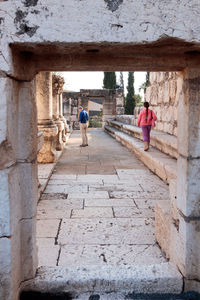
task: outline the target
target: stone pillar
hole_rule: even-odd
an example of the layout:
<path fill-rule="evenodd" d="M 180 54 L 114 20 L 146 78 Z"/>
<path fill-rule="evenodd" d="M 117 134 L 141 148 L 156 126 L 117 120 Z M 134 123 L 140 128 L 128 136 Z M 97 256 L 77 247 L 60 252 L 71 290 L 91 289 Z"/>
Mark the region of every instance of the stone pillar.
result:
<path fill-rule="evenodd" d="M 54 123 L 52 119 L 52 72 L 40 72 L 36 77 L 36 98 L 38 114 L 38 129 L 43 132 L 44 139 L 44 143 L 38 154 L 37 158 L 39 163 L 52 163 L 56 161 L 56 154 L 53 148 L 53 141 L 58 132 L 58 128 Z"/>
<path fill-rule="evenodd" d="M 173 241 L 174 245 L 174 252 L 175 260 L 179 268 L 186 279 L 186 283 L 185 286 L 187 290 L 194 289 L 200 292 L 200 69 L 194 68 L 187 68 L 184 73 L 183 78 L 183 91 L 179 102 L 178 121 L 178 150 L 179 154 L 178 163 L 177 186 L 177 204 L 179 215 L 179 226 Z"/>
<path fill-rule="evenodd" d="M 59 113 L 60 111 L 59 117 L 62 122 L 63 122 L 64 128 L 62 132 L 62 139 L 65 144 L 66 140 L 66 136 L 69 131 L 69 127 L 64 116 L 63 115 L 63 93 L 62 91 L 59 95 Z"/>
<path fill-rule="evenodd" d="M 0 78 L 1 97 L 0 116 L 1 123 L 0 138 L 0 216 L 0 276 L 1 280 L 0 289 L 0 300 L 17 300 L 21 282 L 34 278 L 37 265 L 36 234 L 35 230 L 36 218 L 37 190 L 37 114 L 35 101 L 34 86 L 31 82 L 18 82 L 14 80 L 6 78 Z"/>
<path fill-rule="evenodd" d="M 59 151 L 63 149 L 64 147 L 63 137 L 64 125 L 63 120 L 61 120 L 60 115 L 60 94 L 63 92 L 64 78 L 58 75 L 53 75 L 52 79 L 53 97 L 53 115 L 54 121 L 58 128 L 58 132 L 54 140 L 55 149 Z"/>
<path fill-rule="evenodd" d="M 116 89 L 116 115 L 123 115 L 124 113 L 124 93 L 123 89 Z"/>

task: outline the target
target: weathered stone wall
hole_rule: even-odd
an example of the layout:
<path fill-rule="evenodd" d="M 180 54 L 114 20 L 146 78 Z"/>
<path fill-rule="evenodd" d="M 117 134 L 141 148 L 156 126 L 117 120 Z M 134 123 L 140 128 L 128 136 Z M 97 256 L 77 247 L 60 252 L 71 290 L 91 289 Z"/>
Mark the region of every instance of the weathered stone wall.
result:
<path fill-rule="evenodd" d="M 150 85 L 146 91 L 146 100 L 150 103 L 151 107 L 157 116 L 158 120 L 157 120 L 155 129 L 161 131 L 177 136 L 178 107 L 180 97 L 182 89 L 183 81 L 182 76 L 180 72 L 150 72 Z M 137 117 L 137 110 L 135 113 L 135 117 Z"/>
<path fill-rule="evenodd" d="M 0 52 L 0 71 L 1 103 L 0 109 L 1 121 L 0 140 L 1 166 L 1 214 L 0 247 L 1 267 L 0 274 L 2 285 L 0 292 L 0 299 L 13 300 L 18 299 L 18 288 L 21 282 L 33 278 L 36 270 L 35 223 L 35 212 L 37 197 L 36 184 L 37 174 L 34 162 L 37 156 L 37 131 L 36 108 L 31 81 L 39 71 L 103 71 L 184 71 L 184 82 L 183 95 L 179 107 L 178 149 L 180 156 L 178 163 L 178 189 L 177 200 L 179 204 L 180 216 L 182 228 L 180 240 L 174 242 L 178 257 L 182 260 L 183 274 L 188 280 L 190 289 L 192 280 L 198 279 L 195 283 L 198 289 L 200 277 L 199 256 L 200 234 L 199 230 L 200 222 L 199 201 L 200 127 L 199 112 L 200 108 L 199 63 L 200 30 L 199 26 L 200 4 L 198 0 L 171 0 L 114 1 L 102 0 L 69 1 L 41 0 L 12 0 L 0 2 L 0 35 L 1 39 Z"/>
<path fill-rule="evenodd" d="M 90 98 L 95 98 L 99 97 L 103 99 L 103 114 L 102 119 L 104 123 L 108 119 L 124 113 L 124 97 L 122 89 L 110 90 L 105 89 L 99 90 L 83 90 L 83 89 L 78 92 L 63 92 L 63 107 L 64 115 L 70 125 L 74 129 L 79 129 L 78 112 L 79 114 L 78 108 L 80 105 L 83 106 L 86 111 L 88 111 L 88 106 Z"/>

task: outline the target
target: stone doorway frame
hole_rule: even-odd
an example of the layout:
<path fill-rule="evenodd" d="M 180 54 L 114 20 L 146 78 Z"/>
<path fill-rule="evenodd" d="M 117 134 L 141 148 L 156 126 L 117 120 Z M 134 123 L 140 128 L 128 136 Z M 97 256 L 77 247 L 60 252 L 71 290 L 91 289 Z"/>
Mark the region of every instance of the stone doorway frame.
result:
<path fill-rule="evenodd" d="M 199 176 L 200 148 L 199 122 L 200 100 L 200 57 L 189 54 L 184 56 L 174 55 L 166 57 L 166 52 L 157 57 L 155 47 L 151 49 L 152 53 L 148 56 L 137 58 L 121 55 L 121 44 L 109 44 L 116 56 L 110 56 L 106 53 L 102 54 L 85 52 L 80 55 L 74 51 L 73 58 L 67 50 L 59 56 L 55 54 L 56 43 L 48 47 L 48 53 L 41 53 L 40 44 L 27 45 L 23 44 L 12 45 L 13 69 L 12 76 L 1 75 L 1 83 L 3 94 L 3 102 L 8 112 L 7 124 L 8 128 L 8 141 L 2 153 L 2 166 L 1 186 L 5 187 L 5 210 L 3 234 L 1 241 L 1 247 L 5 260 L 1 275 L 4 283 L 4 293 L 8 299 L 15 299 L 19 292 L 21 283 L 35 277 L 37 265 L 37 253 L 35 235 L 37 192 L 37 166 L 36 162 L 37 152 L 37 118 L 36 103 L 34 95 L 35 89 L 32 81 L 38 71 L 87 71 L 91 70 L 112 71 L 144 71 L 181 71 L 184 79 L 184 85 L 179 106 L 178 137 L 178 185 L 177 204 L 181 235 L 171 237 L 177 247 L 174 260 L 184 276 L 189 288 L 194 284 L 200 284 L 195 279 L 200 279 L 200 265 L 195 263 L 200 260 L 200 235 L 198 229 L 200 225 L 200 211 L 198 193 L 200 180 Z M 125 52 L 133 48 L 137 51 L 137 46 L 129 44 L 124 48 Z M 78 45 L 70 44 L 69 52 Z M 77 44 L 86 49 L 89 45 Z M 100 47 L 99 44 L 91 47 Z"/>

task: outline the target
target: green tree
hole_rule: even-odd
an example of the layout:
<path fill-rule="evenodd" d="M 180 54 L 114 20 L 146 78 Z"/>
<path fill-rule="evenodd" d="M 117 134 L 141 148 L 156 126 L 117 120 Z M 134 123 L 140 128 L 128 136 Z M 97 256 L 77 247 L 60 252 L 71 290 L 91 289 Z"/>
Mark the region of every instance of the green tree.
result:
<path fill-rule="evenodd" d="M 142 96 L 139 94 L 135 94 L 135 100 L 136 106 L 142 106 L 143 102 L 142 100 Z"/>
<path fill-rule="evenodd" d="M 104 72 L 103 87 L 103 88 L 108 89 L 115 89 L 116 83 L 116 76 L 115 72 Z"/>
<path fill-rule="evenodd" d="M 124 85 L 123 72 L 120 72 L 120 89 L 121 87 L 124 91 Z"/>
<path fill-rule="evenodd" d="M 146 91 L 146 88 L 149 86 L 150 82 L 149 78 L 150 76 L 150 72 L 146 72 L 146 78 L 145 82 L 143 82 L 139 89 L 139 91 L 143 90 L 145 94 Z"/>
<path fill-rule="evenodd" d="M 125 114 L 132 115 L 133 115 L 134 110 L 135 106 L 135 99 L 134 82 L 134 72 L 129 72 L 128 75 L 128 83 L 127 90 L 128 92 L 125 101 Z"/>

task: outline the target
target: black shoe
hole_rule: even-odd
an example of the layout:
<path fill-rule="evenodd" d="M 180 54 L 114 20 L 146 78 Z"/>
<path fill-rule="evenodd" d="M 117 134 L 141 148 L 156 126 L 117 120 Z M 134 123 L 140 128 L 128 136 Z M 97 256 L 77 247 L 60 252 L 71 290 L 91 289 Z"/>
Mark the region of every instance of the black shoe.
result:
<path fill-rule="evenodd" d="M 80 145 L 80 147 L 86 147 L 88 145 Z"/>

